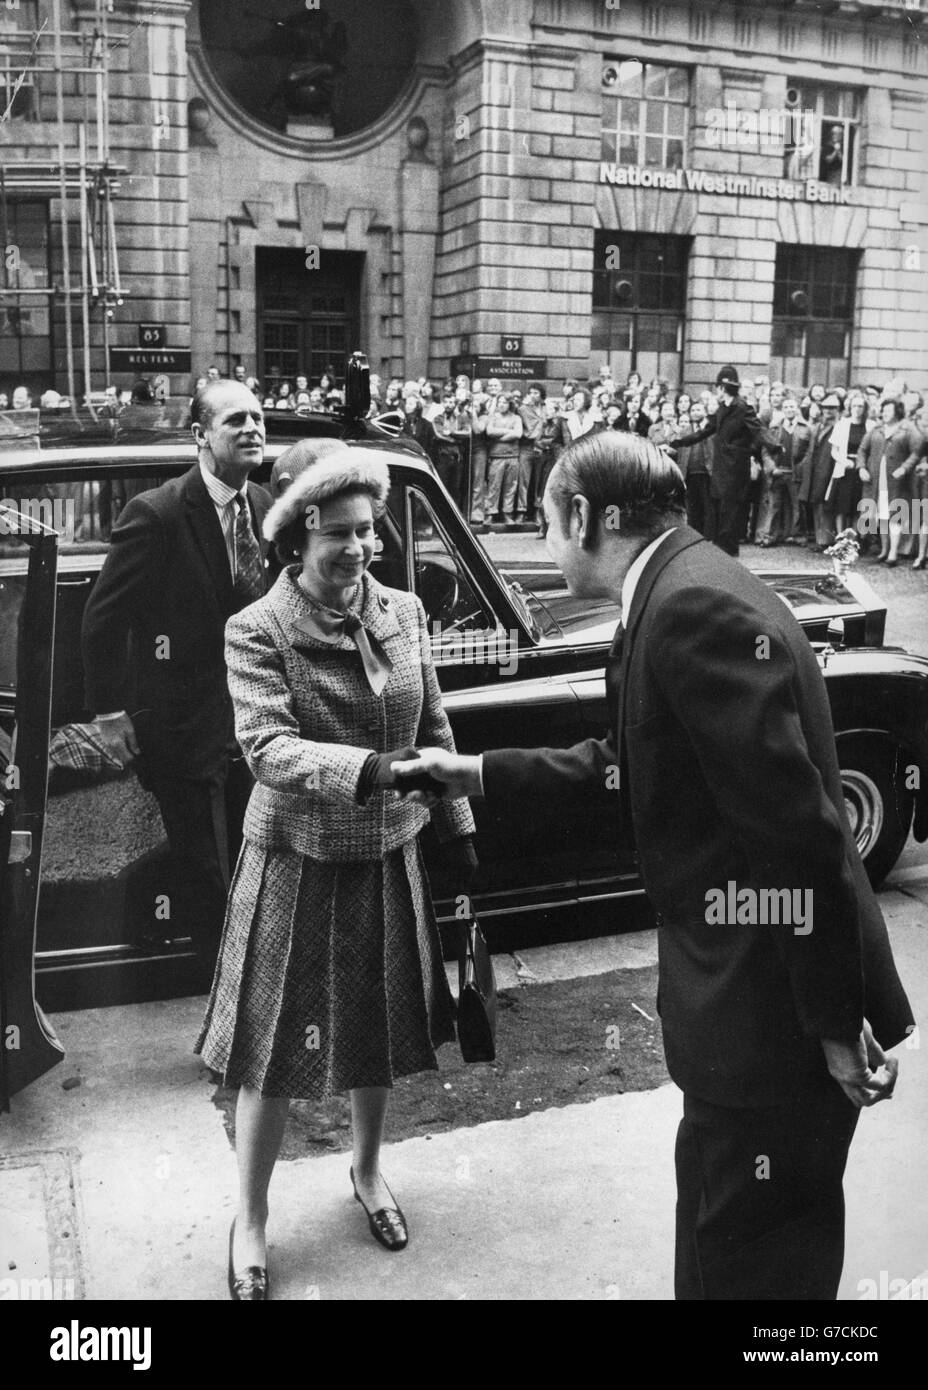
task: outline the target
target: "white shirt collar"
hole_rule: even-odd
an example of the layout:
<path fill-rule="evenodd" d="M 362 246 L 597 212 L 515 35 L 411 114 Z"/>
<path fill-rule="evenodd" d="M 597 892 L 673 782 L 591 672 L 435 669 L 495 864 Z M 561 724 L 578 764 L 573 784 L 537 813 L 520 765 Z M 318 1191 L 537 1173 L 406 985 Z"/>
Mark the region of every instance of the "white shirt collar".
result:
<path fill-rule="evenodd" d="M 654 539 L 634 561 L 627 572 L 622 588 L 621 605 L 623 626 L 629 615 L 637 586 L 643 572 L 649 560 L 659 547 L 676 528 L 671 528 Z"/>
<path fill-rule="evenodd" d="M 234 489 L 207 469 L 203 462 L 199 460 L 200 473 L 209 494 L 215 505 L 221 508 L 227 506 L 237 495 L 247 499 L 247 484 L 240 490 Z"/>

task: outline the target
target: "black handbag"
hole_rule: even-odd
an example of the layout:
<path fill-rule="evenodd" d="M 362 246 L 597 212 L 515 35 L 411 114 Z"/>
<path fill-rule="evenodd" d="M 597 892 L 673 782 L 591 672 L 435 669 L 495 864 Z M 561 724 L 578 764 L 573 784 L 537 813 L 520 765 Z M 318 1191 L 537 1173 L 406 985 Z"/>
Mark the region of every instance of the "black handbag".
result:
<path fill-rule="evenodd" d="M 466 1063 L 495 1061 L 496 1017 L 497 1013 L 496 984 L 492 961 L 484 938 L 476 919 L 472 917 L 461 923 L 461 951 L 459 957 L 459 986 L 457 1008 L 457 1031 L 463 1059 Z"/>

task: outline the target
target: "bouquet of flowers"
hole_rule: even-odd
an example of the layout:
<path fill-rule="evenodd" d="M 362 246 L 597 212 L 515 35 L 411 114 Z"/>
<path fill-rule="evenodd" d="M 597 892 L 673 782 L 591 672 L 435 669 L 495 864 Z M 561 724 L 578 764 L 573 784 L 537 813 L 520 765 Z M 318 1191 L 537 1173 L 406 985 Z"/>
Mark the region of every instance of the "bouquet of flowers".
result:
<path fill-rule="evenodd" d="M 832 559 L 834 571 L 837 577 L 843 579 L 847 574 L 851 566 L 855 564 L 859 556 L 859 540 L 855 528 L 847 528 L 838 534 L 834 543 L 823 552 Z"/>

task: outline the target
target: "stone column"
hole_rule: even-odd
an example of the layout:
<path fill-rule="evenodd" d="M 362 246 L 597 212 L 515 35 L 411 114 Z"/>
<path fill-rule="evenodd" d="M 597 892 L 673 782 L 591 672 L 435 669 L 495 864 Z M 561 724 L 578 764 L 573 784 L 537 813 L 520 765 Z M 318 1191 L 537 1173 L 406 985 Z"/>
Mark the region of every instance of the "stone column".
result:
<path fill-rule="evenodd" d="M 400 168 L 400 236 L 402 252 L 404 353 L 404 376 L 414 378 L 428 373 L 429 363 L 430 330 L 439 217 L 439 169 L 427 154 L 430 132 L 422 117 L 414 117 L 407 128 L 408 153 Z"/>

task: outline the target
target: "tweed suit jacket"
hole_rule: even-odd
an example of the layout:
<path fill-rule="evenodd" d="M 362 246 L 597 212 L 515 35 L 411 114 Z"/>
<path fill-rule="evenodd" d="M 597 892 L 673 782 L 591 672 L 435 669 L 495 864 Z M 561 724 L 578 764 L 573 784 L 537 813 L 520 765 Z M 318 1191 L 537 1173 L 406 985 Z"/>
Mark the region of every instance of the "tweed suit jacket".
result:
<path fill-rule="evenodd" d="M 285 568 L 268 594 L 232 617 L 226 625 L 226 661 L 238 740 L 256 781 L 244 820 L 244 838 L 266 849 L 298 852 L 322 861 L 352 862 L 376 860 L 414 838 L 430 819 L 430 811 L 396 797 L 392 791 L 376 791 L 364 807 L 354 800 L 360 773 L 370 752 L 388 752 L 406 745 L 438 746 L 453 752 L 454 742 L 432 662 L 423 607 L 417 596 L 380 585 L 369 573 L 364 576 L 360 619 L 394 664 L 381 696 L 372 694 L 355 642 L 343 635 L 332 644 L 305 634 L 298 626 L 312 611 L 297 581 L 299 566 Z M 431 813 L 440 842 L 473 833 L 475 826 L 467 798 L 439 803 Z"/>

